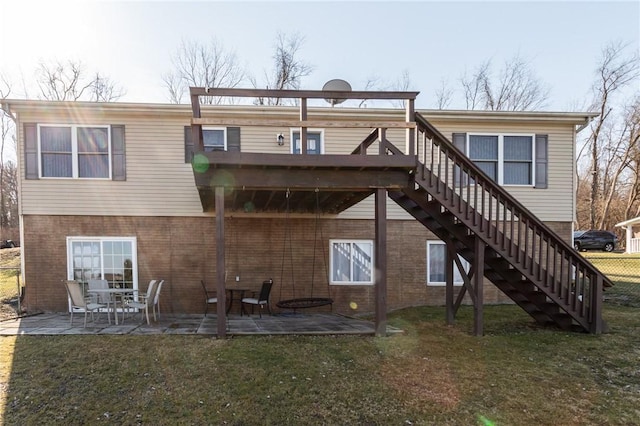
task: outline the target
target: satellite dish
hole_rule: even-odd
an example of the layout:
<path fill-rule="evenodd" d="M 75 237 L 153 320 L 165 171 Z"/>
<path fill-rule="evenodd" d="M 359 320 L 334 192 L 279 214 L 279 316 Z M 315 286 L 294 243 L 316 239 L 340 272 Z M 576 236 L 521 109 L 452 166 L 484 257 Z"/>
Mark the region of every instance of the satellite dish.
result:
<path fill-rule="evenodd" d="M 325 83 L 322 89 L 324 91 L 339 91 L 350 92 L 352 89 L 350 85 L 347 81 L 340 79 L 334 79 Z M 333 106 L 342 103 L 347 99 L 324 99 Z"/>

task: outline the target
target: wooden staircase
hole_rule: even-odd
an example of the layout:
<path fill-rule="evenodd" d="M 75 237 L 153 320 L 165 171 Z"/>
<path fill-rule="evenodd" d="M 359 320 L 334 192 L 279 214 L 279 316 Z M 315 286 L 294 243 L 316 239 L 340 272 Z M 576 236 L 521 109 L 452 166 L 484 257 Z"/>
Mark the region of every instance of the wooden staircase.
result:
<path fill-rule="evenodd" d="M 467 290 L 477 310 L 481 310 L 482 294 L 481 280 L 472 280 L 478 271 L 528 313 L 540 324 L 557 326 L 564 330 L 578 330 L 598 334 L 607 330 L 602 318 L 603 288 L 613 285 L 604 275 L 506 191 L 487 176 L 419 113 L 415 113 L 418 144 L 417 151 L 420 157 L 414 177 L 415 187 L 389 192 L 389 197 L 447 244 L 448 253 L 456 254 L 473 266 L 467 274 L 453 254 L 449 256 L 451 264 L 457 264 L 465 282 L 454 303 L 452 277 L 447 284 L 448 319 L 452 320 Z M 383 137 L 382 141 L 388 154 L 404 154 Z M 364 142 L 371 143 L 371 137 Z M 476 332 L 482 329 L 481 323 Z"/>

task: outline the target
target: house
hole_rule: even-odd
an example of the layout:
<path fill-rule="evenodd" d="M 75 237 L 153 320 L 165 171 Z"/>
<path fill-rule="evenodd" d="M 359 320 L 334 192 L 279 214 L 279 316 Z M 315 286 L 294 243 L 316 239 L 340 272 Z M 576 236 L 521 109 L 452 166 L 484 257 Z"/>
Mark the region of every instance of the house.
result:
<path fill-rule="evenodd" d="M 452 111 L 414 111 L 416 92 L 337 92 L 191 88 L 192 105 L 64 102 L 9 100 L 2 106 L 17 119 L 22 256 L 28 308 L 58 312 L 68 309 L 60 279 L 106 277 L 115 284 L 144 289 L 150 278 L 165 278 L 164 311 L 185 313 L 204 312 L 201 279 L 218 286 L 218 335 L 225 336 L 225 289 L 239 287 L 256 289 L 265 278 L 273 278 L 272 300 L 326 299 L 334 303 L 312 309 L 348 314 L 375 313 L 377 331 L 382 335 L 388 310 L 417 305 L 446 305 L 449 323 L 462 302 L 475 305 L 474 332 L 482 334 L 482 306 L 486 303 L 515 302 L 539 322 L 598 333 L 603 329 L 601 310 L 602 289 L 612 284 L 570 246 L 575 205 L 574 168 L 576 130 L 594 116 L 590 113 Z M 404 110 L 313 106 L 312 101 L 347 97 L 353 99 L 399 99 L 405 102 Z M 298 106 L 201 105 L 201 96 L 295 98 Z"/>
<path fill-rule="evenodd" d="M 628 220 L 617 223 L 614 227 L 620 227 L 625 229 L 625 236 L 626 248 L 625 253 L 631 254 L 634 253 L 640 253 L 640 216 Z"/>

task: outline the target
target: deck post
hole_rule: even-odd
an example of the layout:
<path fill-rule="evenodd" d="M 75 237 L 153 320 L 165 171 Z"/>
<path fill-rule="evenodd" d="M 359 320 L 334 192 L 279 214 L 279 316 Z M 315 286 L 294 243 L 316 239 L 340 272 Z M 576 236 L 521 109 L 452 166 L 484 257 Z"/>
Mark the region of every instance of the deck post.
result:
<path fill-rule="evenodd" d="M 604 331 L 602 315 L 603 283 L 602 275 L 598 274 L 596 277 L 594 282 L 593 278 L 591 279 L 590 294 L 591 299 L 590 303 L 591 315 L 591 327 L 590 332 L 594 334 L 600 334 Z"/>
<path fill-rule="evenodd" d="M 378 131 L 379 149 L 378 154 L 381 155 L 386 155 L 386 128 L 379 128 Z"/>
<path fill-rule="evenodd" d="M 445 278 L 446 282 L 445 293 L 446 317 L 446 321 L 448 325 L 453 325 L 455 317 L 454 300 L 454 256 L 456 256 L 454 245 L 447 241 L 446 244 L 446 259 L 445 266 L 446 264 Z"/>
<path fill-rule="evenodd" d="M 473 280 L 474 284 L 475 299 L 474 302 L 474 334 L 477 336 L 483 336 L 483 308 L 484 302 L 483 298 L 484 264 L 485 244 L 477 234 L 475 237 L 475 245 L 474 268 L 475 272 Z"/>
<path fill-rule="evenodd" d="M 379 337 L 386 336 L 387 316 L 387 238 L 386 204 L 387 196 L 386 190 L 382 188 L 377 188 L 375 195 L 375 268 L 374 272 L 375 280 L 375 335 Z"/>
<path fill-rule="evenodd" d="M 300 154 L 307 154 L 307 127 L 303 126 L 300 129 Z M 300 98 L 300 121 L 307 121 L 307 98 Z M 295 145 L 291 151 L 295 152 Z"/>
<path fill-rule="evenodd" d="M 217 292 L 217 334 L 218 338 L 226 338 L 226 300 L 225 277 L 225 241 L 224 218 L 224 187 L 218 185 L 215 189 L 215 202 L 216 224 L 216 262 Z"/>
<path fill-rule="evenodd" d="M 415 146 L 415 135 L 416 133 L 415 128 L 409 127 L 406 130 L 406 151 L 409 155 L 413 155 L 416 153 Z M 406 122 L 410 123 L 416 120 L 414 118 L 415 112 L 415 99 L 405 99 L 405 106 Z"/>
<path fill-rule="evenodd" d="M 196 124 L 191 125 L 192 138 L 192 142 L 194 146 L 196 152 L 204 151 L 204 147 L 202 129 L 202 125 Z M 193 94 L 191 97 L 192 106 L 193 118 L 201 118 L 201 113 L 199 100 L 199 96 Z"/>

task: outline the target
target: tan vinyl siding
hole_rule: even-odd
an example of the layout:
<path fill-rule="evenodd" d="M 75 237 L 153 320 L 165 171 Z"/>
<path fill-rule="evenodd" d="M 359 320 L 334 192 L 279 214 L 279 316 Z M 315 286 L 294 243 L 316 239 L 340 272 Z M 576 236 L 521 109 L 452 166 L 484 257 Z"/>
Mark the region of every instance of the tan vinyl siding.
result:
<path fill-rule="evenodd" d="M 22 121 L 74 124 L 125 124 L 127 181 L 118 181 L 81 179 L 52 179 L 24 180 L 24 170 L 21 192 L 22 214 L 82 215 L 127 215 L 138 216 L 157 215 L 161 216 L 202 215 L 202 209 L 190 164 L 184 164 L 184 125 L 188 125 L 188 115 L 184 118 L 169 119 L 165 117 L 138 119 L 116 117 L 109 119 L 87 116 L 81 121 L 69 121 L 62 117 L 49 117 L 45 120 L 22 116 Z"/>
<path fill-rule="evenodd" d="M 440 122 L 435 118 L 430 121 L 446 136 L 450 139 L 453 132 L 475 133 L 515 133 L 548 134 L 548 189 L 538 189 L 527 186 L 502 186 L 543 221 L 572 221 L 574 214 L 573 192 L 574 172 L 574 133 L 573 126 L 565 124 L 543 123 L 525 123 L 521 124 L 488 122 L 475 122 L 467 124 Z"/>
<path fill-rule="evenodd" d="M 431 118 L 430 122 L 437 128 L 450 140 L 453 133 L 497 133 L 549 134 L 548 155 L 548 177 L 549 187 L 545 189 L 537 189 L 530 186 L 502 186 L 507 190 L 523 204 L 543 221 L 554 221 L 569 222 L 573 220 L 574 211 L 573 192 L 574 168 L 574 139 L 573 126 L 565 124 L 541 123 L 532 123 L 516 124 L 492 121 L 486 122 L 463 123 L 457 122 L 440 122 L 435 118 Z M 360 219 L 373 219 L 374 205 L 374 197 L 369 197 L 364 201 L 340 214 L 339 218 Z M 411 217 L 391 200 L 388 201 L 387 215 L 389 219 L 410 219 Z M 393 138 L 389 135 L 389 140 L 394 144 L 399 140 L 398 147 L 404 149 L 400 144 L 404 140 L 402 136 Z"/>
<path fill-rule="evenodd" d="M 33 109 L 17 103 L 19 122 L 70 124 L 125 124 L 126 144 L 126 181 L 67 179 L 26 180 L 21 166 L 21 214 L 165 216 L 203 216 L 202 209 L 190 165 L 184 162 L 184 127 L 190 124 L 191 111 L 189 106 L 104 104 L 104 108 L 86 104 L 71 108 L 46 108 L 34 102 Z M 571 221 L 573 217 L 574 141 L 574 128 L 577 117 L 558 115 L 549 117 L 539 113 L 522 118 L 514 113 L 500 115 L 479 113 L 472 119 L 465 118 L 474 112 L 463 112 L 452 114 L 435 112 L 424 114 L 448 139 L 453 132 L 549 134 L 549 189 L 508 186 L 504 187 L 544 221 Z M 241 148 L 243 152 L 266 152 L 287 154 L 291 153 L 291 129 L 275 127 L 242 127 L 241 132 Z M 372 129 L 324 128 L 324 152 L 328 154 L 350 154 Z M 295 116 L 291 108 L 272 108 L 236 107 L 220 108 L 219 116 Z M 397 112 L 366 110 L 360 111 L 333 109 L 321 113 L 327 116 L 342 114 L 357 120 L 396 117 Z M 373 219 L 373 196 L 341 214 L 340 218 L 361 219 Z M 405 150 L 405 130 L 392 129 L 387 132 L 388 139 L 401 150 Z M 409 215 L 389 200 L 388 215 L 389 219 L 410 219 Z M 23 130 L 20 125 L 19 140 L 20 161 L 24 165 Z M 281 132 L 285 137 L 285 144 L 278 147 L 275 136 Z M 371 147 L 369 154 L 377 155 L 377 145 Z M 210 108 L 204 115 L 212 115 Z"/>

